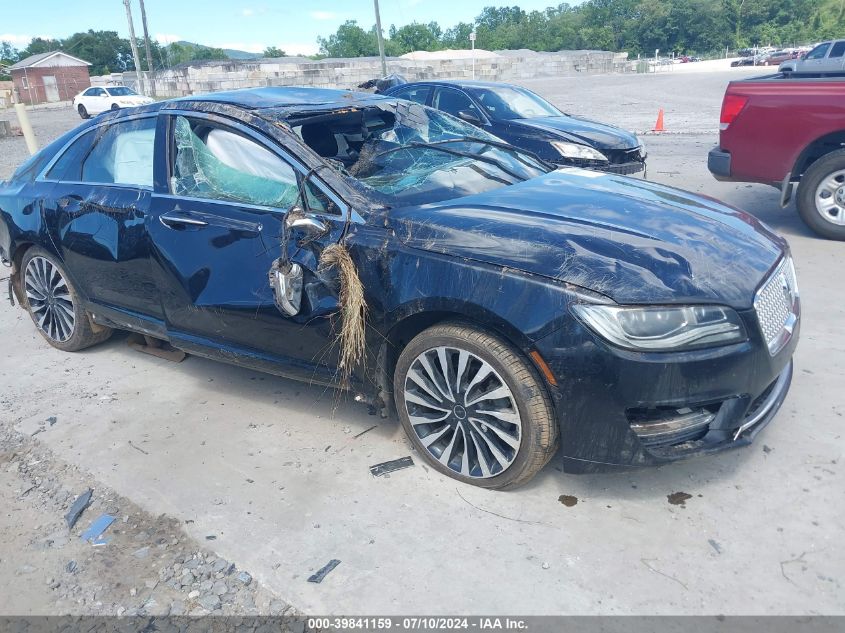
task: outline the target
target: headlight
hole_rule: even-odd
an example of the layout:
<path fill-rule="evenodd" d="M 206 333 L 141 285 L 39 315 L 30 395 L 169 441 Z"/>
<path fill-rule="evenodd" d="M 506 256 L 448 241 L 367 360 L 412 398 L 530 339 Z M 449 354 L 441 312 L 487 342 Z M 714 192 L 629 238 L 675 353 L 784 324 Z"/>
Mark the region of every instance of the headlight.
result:
<path fill-rule="evenodd" d="M 608 162 L 608 158 L 605 155 L 591 147 L 583 145 L 561 141 L 552 141 L 551 144 L 563 157 L 577 159 L 581 159 Z"/>
<path fill-rule="evenodd" d="M 576 315 L 591 329 L 608 342 L 624 348 L 642 351 L 675 351 L 717 346 L 741 342 L 747 339 L 743 324 L 737 313 L 730 308 L 717 306 L 637 307 L 632 307 L 586 304 L 577 304 L 572 307 Z"/>

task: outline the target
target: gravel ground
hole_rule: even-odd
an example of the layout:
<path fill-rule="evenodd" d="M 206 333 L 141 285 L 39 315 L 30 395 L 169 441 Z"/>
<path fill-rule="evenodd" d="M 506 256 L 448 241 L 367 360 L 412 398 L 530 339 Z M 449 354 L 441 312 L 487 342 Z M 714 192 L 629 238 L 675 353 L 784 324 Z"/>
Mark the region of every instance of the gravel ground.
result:
<path fill-rule="evenodd" d="M 205 546 L 187 537 L 179 521 L 165 516 L 152 516 L 74 467 L 57 458 L 35 438 L 16 432 L 9 423 L 0 424 L 0 544 L 0 613 L 20 615 L 43 614 L 122 615 L 296 615 L 291 607 L 261 588 L 251 575 L 213 552 L 214 535 L 209 535 Z M 94 545 L 79 538 L 92 521 L 105 513 L 117 519 L 103 534 L 104 545 Z M 71 530 L 63 518 L 79 494 L 93 488 L 92 500 Z M 34 434 L 45 432 L 58 421 L 51 416 Z M 12 407 L 8 399 L 0 405 Z"/>

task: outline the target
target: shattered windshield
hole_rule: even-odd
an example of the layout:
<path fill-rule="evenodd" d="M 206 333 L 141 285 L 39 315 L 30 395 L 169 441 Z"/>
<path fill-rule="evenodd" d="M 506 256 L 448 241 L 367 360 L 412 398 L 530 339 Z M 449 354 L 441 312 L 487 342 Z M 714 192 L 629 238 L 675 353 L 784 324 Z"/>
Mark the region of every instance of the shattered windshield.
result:
<path fill-rule="evenodd" d="M 123 86 L 119 87 L 110 87 L 106 89 L 111 96 L 119 97 L 124 96 L 135 96 L 138 94 L 130 88 Z"/>
<path fill-rule="evenodd" d="M 499 120 L 527 119 L 551 116 L 558 116 L 562 114 L 558 109 L 537 95 L 529 91 L 517 88 L 505 86 L 497 86 L 495 87 L 473 87 L 468 90 L 482 105 L 492 118 Z"/>
<path fill-rule="evenodd" d="M 318 111 L 286 117 L 293 130 L 307 145 L 359 188 L 364 188 L 391 206 L 404 206 L 442 201 L 493 190 L 536 177 L 548 171 L 547 166 L 529 154 L 519 151 L 476 127 L 448 115 L 412 102 L 383 101 L 373 105 L 330 111 Z"/>

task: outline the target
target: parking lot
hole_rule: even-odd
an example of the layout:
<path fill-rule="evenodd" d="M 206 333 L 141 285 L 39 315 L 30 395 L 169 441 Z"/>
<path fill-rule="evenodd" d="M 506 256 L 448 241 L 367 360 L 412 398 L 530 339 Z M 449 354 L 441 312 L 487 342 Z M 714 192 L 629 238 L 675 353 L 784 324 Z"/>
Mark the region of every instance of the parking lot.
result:
<path fill-rule="evenodd" d="M 379 479 L 370 476 L 369 465 L 413 454 L 397 421 L 368 416 L 367 409 L 331 391 L 193 357 L 177 364 L 134 352 L 121 334 L 90 351 L 66 355 L 47 346 L 21 308 L 0 308 L 0 424 L 8 435 L 11 427 L 113 490 L 152 515 L 178 520 L 189 538 L 251 573 L 264 590 L 307 613 L 386 614 L 414 613 L 633 614 L 845 614 L 845 503 L 844 432 L 845 426 L 845 285 L 840 277 L 844 245 L 815 237 L 800 221 L 793 206 L 781 210 L 775 188 L 716 182 L 706 169 L 706 153 L 716 142 L 721 98 L 729 78 L 759 75 L 761 70 L 740 68 L 706 73 L 578 77 L 524 82 L 565 110 L 641 131 L 651 129 L 659 108 L 665 109 L 667 133 L 643 137 L 649 152 L 649 179 L 716 197 L 752 213 L 788 238 L 794 253 L 803 304 L 803 326 L 792 389 L 781 412 L 751 447 L 656 469 L 590 476 L 564 475 L 555 459 L 532 483 L 511 493 L 491 492 L 457 483 L 416 462 L 416 466 Z M 42 144 L 80 122 L 71 109 L 33 111 L 31 120 Z M 7 177 L 27 152 L 22 138 L 0 139 L 0 178 Z M 305 580 L 332 558 L 342 562 L 320 585 Z M 0 552 L 12 549 L 12 530 L 1 530 Z M 671 504 L 667 496 L 680 492 L 692 495 L 683 504 Z"/>

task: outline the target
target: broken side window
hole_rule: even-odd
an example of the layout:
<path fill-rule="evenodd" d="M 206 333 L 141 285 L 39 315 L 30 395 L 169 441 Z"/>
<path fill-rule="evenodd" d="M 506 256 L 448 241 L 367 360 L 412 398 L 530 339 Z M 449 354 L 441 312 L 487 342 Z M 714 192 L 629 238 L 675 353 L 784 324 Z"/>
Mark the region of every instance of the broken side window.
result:
<path fill-rule="evenodd" d="M 287 209 L 295 205 L 299 198 L 299 190 L 296 174 L 292 167 L 271 151 L 254 140 L 206 120 L 191 120 L 180 115 L 175 120 L 174 132 L 176 153 L 170 190 L 176 195 L 205 198 Z"/>

